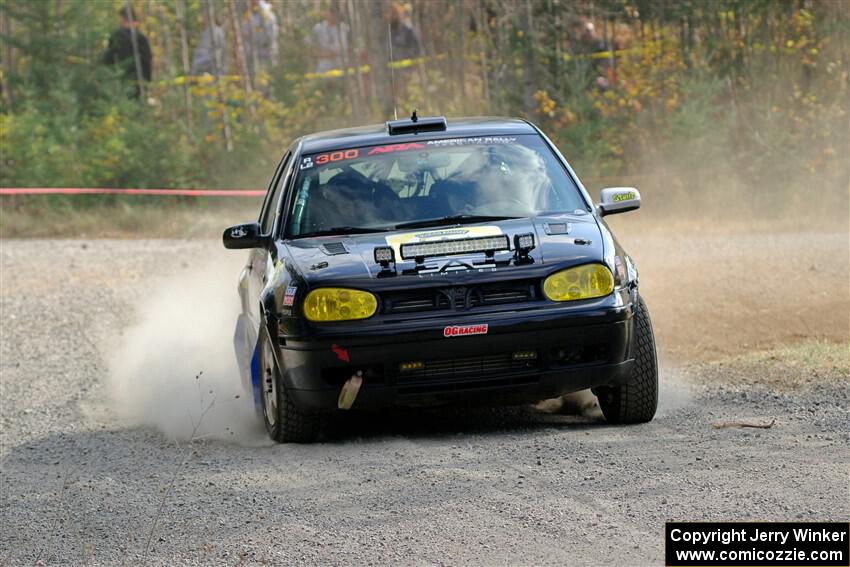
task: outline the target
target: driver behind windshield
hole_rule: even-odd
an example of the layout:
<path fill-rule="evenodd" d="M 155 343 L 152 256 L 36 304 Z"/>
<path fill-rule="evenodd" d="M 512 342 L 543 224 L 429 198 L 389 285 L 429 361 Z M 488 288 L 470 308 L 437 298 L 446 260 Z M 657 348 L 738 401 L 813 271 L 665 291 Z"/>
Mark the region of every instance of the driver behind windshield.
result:
<path fill-rule="evenodd" d="M 566 212 L 587 208 L 575 184 L 549 148 L 536 135 L 521 135 L 495 143 L 478 143 L 477 139 L 440 140 L 422 143 L 398 144 L 399 147 L 364 147 L 304 157 L 305 166 L 300 169 L 296 180 L 297 194 L 292 222 L 287 229 L 290 238 L 317 232 L 377 231 L 390 230 L 401 224 L 416 223 L 457 216 L 526 217 L 543 213 Z"/>

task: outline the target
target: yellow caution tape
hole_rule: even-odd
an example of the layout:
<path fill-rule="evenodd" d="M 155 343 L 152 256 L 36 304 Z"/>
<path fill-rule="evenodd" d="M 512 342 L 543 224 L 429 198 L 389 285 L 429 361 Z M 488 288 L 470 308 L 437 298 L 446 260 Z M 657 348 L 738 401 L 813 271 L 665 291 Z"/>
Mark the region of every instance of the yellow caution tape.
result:
<path fill-rule="evenodd" d="M 297 80 L 301 78 L 310 80 L 335 79 L 357 74 L 370 74 L 371 68 L 367 63 L 359 66 L 332 69 L 322 72 L 290 73 L 285 74 L 286 80 Z M 215 82 L 215 77 L 209 73 L 201 75 L 180 75 L 171 79 L 164 79 L 156 82 L 160 85 L 171 83 L 178 86 L 186 84 L 195 85 L 208 85 Z M 641 51 L 641 48 L 631 48 L 627 49 L 611 50 L 578 55 L 563 54 L 563 61 L 569 61 L 575 59 L 604 59 L 621 56 L 631 53 Z M 442 60 L 446 58 L 447 54 L 438 54 L 434 56 L 426 56 L 415 58 L 408 58 L 388 63 L 386 67 L 394 69 L 403 69 L 410 68 L 423 63 L 430 59 Z M 238 75 L 224 75 L 219 78 L 224 82 L 241 82 L 242 78 Z M 69 55 L 68 59 L 74 58 L 74 62 L 85 62 L 84 59 Z M 471 56 L 468 60 L 477 60 L 477 57 Z M 522 61 L 517 61 L 518 65 Z"/>

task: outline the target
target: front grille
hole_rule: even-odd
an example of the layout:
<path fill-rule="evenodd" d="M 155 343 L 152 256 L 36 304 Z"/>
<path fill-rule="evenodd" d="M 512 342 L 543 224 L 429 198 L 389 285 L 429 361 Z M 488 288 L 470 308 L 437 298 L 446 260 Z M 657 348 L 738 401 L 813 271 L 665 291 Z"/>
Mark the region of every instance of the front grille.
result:
<path fill-rule="evenodd" d="M 426 394 L 492 388 L 501 388 L 513 386 L 523 386 L 539 383 L 539 376 L 535 375 L 520 375 L 522 376 L 504 377 L 490 379 L 434 383 L 417 383 L 409 385 L 399 385 L 398 390 L 399 394 L 403 395 Z"/>
<path fill-rule="evenodd" d="M 386 314 L 397 314 L 449 310 L 466 310 L 478 307 L 533 301 L 540 297 L 537 280 L 519 280 L 513 281 L 488 283 L 483 285 L 446 287 L 407 291 L 387 292 L 382 295 L 382 312 Z"/>
<path fill-rule="evenodd" d="M 516 360 L 513 353 L 505 353 L 470 357 L 423 361 L 422 366 L 414 370 L 404 371 L 397 370 L 399 384 L 415 382 L 421 382 L 439 379 L 476 376 L 506 372 L 532 370 L 538 368 L 538 358 Z"/>
<path fill-rule="evenodd" d="M 484 291 L 480 294 L 473 293 L 470 298 L 470 302 L 472 306 L 520 302 L 528 301 L 531 297 L 528 286 L 520 289 L 515 289 Z"/>
<path fill-rule="evenodd" d="M 384 299 L 384 313 L 405 313 L 425 311 L 442 310 L 451 308 L 451 303 L 448 297 L 440 293 L 432 291 L 424 293 L 399 294 L 391 299 Z"/>

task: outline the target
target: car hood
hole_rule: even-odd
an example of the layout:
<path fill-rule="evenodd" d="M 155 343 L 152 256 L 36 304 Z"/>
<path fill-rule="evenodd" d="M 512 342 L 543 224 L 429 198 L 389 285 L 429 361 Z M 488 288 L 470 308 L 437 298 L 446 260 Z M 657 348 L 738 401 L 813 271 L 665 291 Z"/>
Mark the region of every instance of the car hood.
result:
<path fill-rule="evenodd" d="M 496 260 L 505 260 L 513 257 L 514 235 L 534 233 L 536 247 L 528 254 L 534 265 L 573 265 L 603 260 L 603 241 L 597 222 L 591 214 L 564 214 L 500 221 L 365 234 L 294 239 L 285 241 L 287 255 L 307 282 L 343 280 L 378 278 L 382 268 L 374 259 L 374 248 L 384 246 L 393 246 L 397 260 L 396 269 L 399 276 L 403 277 L 402 272 L 415 268 L 414 259 L 402 260 L 399 251 L 400 244 L 412 242 L 452 240 L 502 234 L 508 235 L 512 251 L 497 253 Z M 428 257 L 426 264 L 442 269 L 459 269 L 484 260 L 484 253 Z M 496 269 L 522 268 L 512 262 L 509 267 Z"/>

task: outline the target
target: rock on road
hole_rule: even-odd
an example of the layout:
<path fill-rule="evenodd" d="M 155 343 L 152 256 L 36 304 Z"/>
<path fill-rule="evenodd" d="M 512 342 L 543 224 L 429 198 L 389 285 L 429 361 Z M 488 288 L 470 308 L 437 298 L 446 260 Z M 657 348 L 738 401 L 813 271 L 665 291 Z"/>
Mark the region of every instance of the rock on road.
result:
<path fill-rule="evenodd" d="M 95 565 L 299 564 L 564 564 L 657 565 L 662 563 L 665 520 L 846 520 L 850 515 L 850 391 L 845 366 L 791 389 L 764 387 L 756 374 L 736 384 L 735 377 L 749 371 L 727 364 L 695 362 L 694 337 L 701 337 L 697 352 L 735 355 L 749 348 L 739 324 L 719 338 L 708 323 L 729 320 L 716 305 L 704 308 L 701 322 L 693 303 L 682 308 L 695 323 L 688 326 L 672 301 L 685 297 L 663 283 L 680 266 L 694 262 L 686 243 L 653 261 L 659 241 L 647 236 L 629 247 L 639 264 L 662 353 L 662 402 L 658 418 L 646 425 L 614 428 L 595 418 L 540 414 L 528 408 L 465 411 L 433 410 L 351 418 L 318 445 L 242 445 L 207 438 L 190 443 L 175 441 L 154 428 L 130 425 L 110 406 L 108 355 L 123 342 L 121 332 L 144 315 L 144 299 L 158 277 L 181 279 L 211 261 L 224 263 L 232 275 L 219 302 L 235 301 L 235 280 L 243 254 L 222 253 L 217 242 L 165 240 L 3 241 L 1 255 L 0 434 L 0 565 Z M 847 293 L 819 297 L 812 291 L 826 279 L 844 287 L 847 267 L 823 265 L 824 250 L 846 255 L 846 235 L 812 235 L 800 259 L 823 277 L 798 280 L 773 274 L 774 292 L 811 297 L 809 309 L 778 309 L 778 298 L 735 296 L 736 312 L 768 313 L 765 334 L 748 345 L 813 338 L 847 342 Z M 704 251 L 725 258 L 749 245 L 767 265 L 776 266 L 792 244 L 777 237 L 751 236 L 721 239 Z M 742 420 L 766 422 L 776 418 L 773 429 L 714 429 L 713 423 Z M 698 286 L 706 277 L 691 271 L 681 277 Z M 733 273 L 736 267 L 715 262 L 714 270 Z"/>

